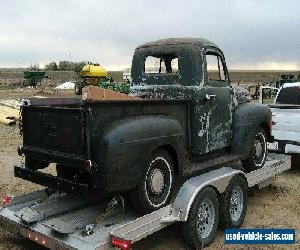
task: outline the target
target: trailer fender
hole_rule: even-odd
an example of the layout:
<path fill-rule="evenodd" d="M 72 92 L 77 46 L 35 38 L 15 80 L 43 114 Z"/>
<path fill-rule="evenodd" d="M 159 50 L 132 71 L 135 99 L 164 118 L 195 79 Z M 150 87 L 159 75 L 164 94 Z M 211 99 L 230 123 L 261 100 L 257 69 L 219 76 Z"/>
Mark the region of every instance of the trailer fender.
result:
<path fill-rule="evenodd" d="M 216 189 L 218 193 L 222 193 L 225 191 L 231 180 L 235 175 L 240 175 L 244 177 L 247 182 L 247 180 L 244 174 L 241 170 L 237 170 L 229 167 L 224 167 L 219 169 L 203 174 L 199 176 L 193 177 L 186 181 L 180 189 L 173 204 L 172 209 L 172 215 L 178 218 L 177 221 L 186 221 L 188 217 L 190 209 L 193 203 L 195 198 L 200 191 L 205 187 L 210 186 Z"/>

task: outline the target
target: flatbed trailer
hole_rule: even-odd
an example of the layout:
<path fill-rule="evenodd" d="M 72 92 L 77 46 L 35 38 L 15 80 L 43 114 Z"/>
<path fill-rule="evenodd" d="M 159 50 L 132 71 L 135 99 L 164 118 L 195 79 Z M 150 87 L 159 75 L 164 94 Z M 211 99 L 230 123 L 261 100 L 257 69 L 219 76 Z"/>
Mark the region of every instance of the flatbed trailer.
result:
<path fill-rule="evenodd" d="M 134 243 L 171 224 L 178 222 L 189 223 L 196 215 L 197 219 L 201 215 L 193 213 L 193 208 L 201 193 L 205 197 L 207 189 L 213 189 L 221 196 L 227 192 L 232 185 L 233 178 L 244 179 L 247 188 L 256 186 L 261 187 L 266 186 L 272 177 L 289 169 L 290 165 L 286 157 L 281 159 L 268 159 L 264 167 L 250 173 L 246 173 L 234 166 L 230 167 L 225 166 L 200 175 L 195 176 L 185 181 L 180 187 L 178 192 L 172 203 L 158 210 L 143 216 L 138 215 L 128 206 L 124 206 L 124 200 L 118 197 L 108 201 L 102 201 L 96 196 L 87 196 L 75 194 L 64 194 L 44 189 L 6 200 L 7 204 L 0 208 L 0 227 L 8 232 L 19 235 L 46 247 L 52 249 L 108 249 L 114 247 L 118 247 L 122 249 L 129 249 Z M 207 228 L 213 228 L 219 225 L 207 224 Z M 243 219 L 234 227 L 238 227 L 243 223 Z M 215 218 L 215 223 L 219 222 L 219 218 Z M 240 203 L 237 198 L 236 204 Z M 224 204 L 220 204 L 224 209 Z"/>

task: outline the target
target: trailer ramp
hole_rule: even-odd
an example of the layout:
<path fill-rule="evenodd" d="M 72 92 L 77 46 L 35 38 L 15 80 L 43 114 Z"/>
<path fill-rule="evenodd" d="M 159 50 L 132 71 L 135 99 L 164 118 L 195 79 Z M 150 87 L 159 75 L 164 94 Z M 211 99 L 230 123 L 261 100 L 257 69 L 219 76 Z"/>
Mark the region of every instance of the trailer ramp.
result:
<path fill-rule="evenodd" d="M 30 223 L 44 220 L 51 217 L 81 208 L 89 206 L 101 201 L 105 198 L 96 193 L 69 194 L 57 192 L 43 198 L 21 209 L 15 213 L 15 215 L 28 223 Z"/>

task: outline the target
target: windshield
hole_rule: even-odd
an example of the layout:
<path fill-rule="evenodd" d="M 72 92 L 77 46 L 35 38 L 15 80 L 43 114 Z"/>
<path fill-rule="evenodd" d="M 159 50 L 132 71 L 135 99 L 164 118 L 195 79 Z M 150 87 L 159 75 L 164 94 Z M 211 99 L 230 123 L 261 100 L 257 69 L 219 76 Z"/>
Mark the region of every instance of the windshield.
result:
<path fill-rule="evenodd" d="M 283 88 L 280 90 L 276 100 L 276 103 L 281 104 L 287 104 L 300 105 L 300 87 L 298 86 L 294 86 L 296 87 L 291 87 Z"/>

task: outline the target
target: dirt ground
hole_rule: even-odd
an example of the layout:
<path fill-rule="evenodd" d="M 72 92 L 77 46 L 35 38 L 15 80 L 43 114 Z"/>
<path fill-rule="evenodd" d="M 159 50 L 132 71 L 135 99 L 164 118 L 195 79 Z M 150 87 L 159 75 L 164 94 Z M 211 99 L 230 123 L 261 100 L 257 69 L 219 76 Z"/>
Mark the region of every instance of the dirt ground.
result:
<path fill-rule="evenodd" d="M 300 171 L 300 167 L 298 171 L 288 171 L 274 178 L 270 185 L 260 190 L 250 190 L 249 194 L 247 215 L 242 226 L 244 228 L 295 228 L 297 232 L 297 243 L 294 245 L 265 246 L 259 245 L 250 245 L 246 246 L 240 245 L 232 246 L 223 244 L 224 238 L 223 231 L 219 230 L 214 243 L 207 249 L 300 249 Z M 21 138 L 19 134 L 18 125 L 10 127 L 0 124 L 0 197 L 6 194 L 17 195 L 24 194 L 42 187 L 14 177 L 13 170 L 13 166 L 20 163 L 23 160 L 17 154 L 17 148 L 21 143 Z M 135 249 L 186 249 L 189 247 L 183 241 L 179 225 L 174 225 L 143 240 L 134 246 Z M 36 95 L 51 96 L 73 96 L 72 91 L 63 91 L 59 92 L 48 89 L 41 90 L 37 89 L 30 89 L 20 90 L 17 89 L 13 90 L 0 90 L 0 99 L 24 98 Z M 6 233 L 0 228 L 0 249 L 44 249 L 24 239 L 16 239 Z"/>

